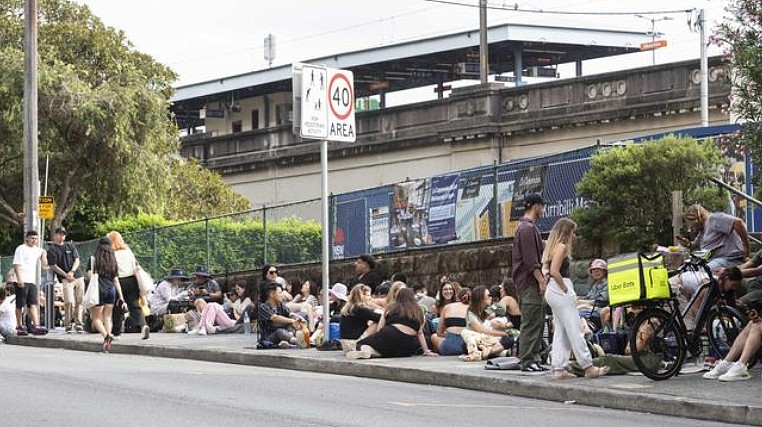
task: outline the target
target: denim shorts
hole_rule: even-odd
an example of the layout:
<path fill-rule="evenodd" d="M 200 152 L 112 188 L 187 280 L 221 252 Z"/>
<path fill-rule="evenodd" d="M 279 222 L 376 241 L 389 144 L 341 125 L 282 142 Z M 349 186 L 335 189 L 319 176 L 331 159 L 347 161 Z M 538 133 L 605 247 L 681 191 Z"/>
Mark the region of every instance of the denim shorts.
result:
<path fill-rule="evenodd" d="M 465 345 L 463 340 L 460 334 L 450 332 L 446 332 L 445 339 L 441 342 L 439 350 L 440 355 L 445 356 L 458 355 L 465 354 Z"/>

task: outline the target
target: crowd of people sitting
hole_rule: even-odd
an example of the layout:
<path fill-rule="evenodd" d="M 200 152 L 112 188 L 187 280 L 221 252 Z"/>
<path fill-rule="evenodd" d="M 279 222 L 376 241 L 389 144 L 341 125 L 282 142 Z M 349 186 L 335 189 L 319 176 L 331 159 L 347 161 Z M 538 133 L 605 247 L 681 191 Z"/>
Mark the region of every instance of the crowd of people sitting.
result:
<path fill-rule="evenodd" d="M 536 195 L 525 198 L 525 215 L 518 224 L 512 256 L 512 277 L 490 287 L 479 283 L 464 283 L 456 276 L 442 275 L 435 290 L 409 280 L 402 271 L 385 277 L 372 255 L 361 255 L 355 259 L 355 276 L 329 287 L 329 305 L 321 305 L 321 285 L 311 280 L 286 280 L 275 265 L 264 265 L 261 280 L 239 280 L 221 285 L 201 266 L 190 277 L 179 269 L 173 269 L 159 283 L 147 290 L 140 282 L 141 268 L 119 232 L 112 232 L 101 240 L 83 275 L 75 246 L 62 242 L 67 230 L 56 230 L 56 246 L 46 253 L 22 247 L 22 258 L 10 273 L 7 287 L 0 290 L 0 334 L 5 337 L 40 328 L 36 295 L 14 279 L 28 275 L 23 266 L 40 258 L 54 273 L 64 289 L 63 320 L 66 332 L 73 333 L 86 329 L 103 335 L 105 352 L 110 350 L 111 342 L 123 332 L 140 333 L 145 340 L 156 330 L 202 335 L 256 332 L 258 348 L 311 348 L 342 350 L 350 360 L 378 357 L 457 356 L 467 362 L 513 357 L 515 368 L 536 373 L 550 369 L 553 378 L 561 379 L 573 376 L 595 377 L 635 370 L 627 347 L 606 355 L 590 344 L 591 334 L 612 332 L 638 311 L 637 307 L 613 310 L 608 306 L 607 263 L 601 259 L 592 260 L 587 270 L 592 284 L 586 295 L 578 297 L 570 273 L 570 258 L 577 224 L 567 218 L 558 220 L 544 243 L 535 224 L 542 214 L 543 200 Z M 686 221 L 699 232 L 696 242 L 683 242 L 686 247 L 706 245 L 710 241 L 735 251 L 719 251 L 712 264 L 723 286 L 731 290 L 738 288 L 743 277 L 751 278 L 748 293 L 737 303 L 748 312 L 751 320 L 730 351 L 705 377 L 729 382 L 749 378 L 747 366 L 760 348 L 762 329 L 757 312 L 762 301 L 762 250 L 744 264 L 748 250 L 747 235 L 739 229 L 737 220 L 693 206 L 685 214 Z M 99 303 L 85 312 L 82 307 L 85 278 L 98 273 Z M 689 278 L 678 278 L 677 293 L 689 292 L 696 287 Z M 18 312 L 28 307 L 29 320 L 23 322 Z M 31 247 L 35 240 L 29 236 L 25 245 Z M 552 318 L 544 313 L 547 305 L 552 311 Z"/>

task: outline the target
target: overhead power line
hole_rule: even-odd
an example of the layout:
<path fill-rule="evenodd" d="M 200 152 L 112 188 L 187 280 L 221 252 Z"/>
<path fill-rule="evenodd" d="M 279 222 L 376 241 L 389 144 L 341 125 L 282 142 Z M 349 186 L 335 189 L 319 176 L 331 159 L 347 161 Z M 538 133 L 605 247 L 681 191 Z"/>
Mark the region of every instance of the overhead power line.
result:
<path fill-rule="evenodd" d="M 600 11 L 596 12 L 576 11 L 553 10 L 539 9 L 527 9 L 519 7 L 518 4 L 511 6 L 500 6 L 487 4 L 487 9 L 528 13 L 555 15 L 571 15 L 602 16 L 600 15 L 610 16 L 621 15 L 621 16 L 638 14 L 643 15 L 678 14 L 694 12 L 695 8 L 691 9 L 662 10 L 654 11 Z M 449 0 L 418 0 L 421 1 L 442 4 L 476 8 L 480 8 L 479 4 L 461 2 Z"/>

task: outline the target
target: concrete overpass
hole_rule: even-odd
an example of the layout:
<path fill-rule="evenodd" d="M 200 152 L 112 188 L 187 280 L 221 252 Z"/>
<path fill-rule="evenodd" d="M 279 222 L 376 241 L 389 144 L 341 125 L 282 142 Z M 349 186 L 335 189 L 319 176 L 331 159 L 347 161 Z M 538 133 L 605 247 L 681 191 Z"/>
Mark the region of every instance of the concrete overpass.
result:
<path fill-rule="evenodd" d="M 330 144 L 330 192 L 341 193 L 366 188 L 514 159 L 560 152 L 591 145 L 598 141 L 605 143 L 700 125 L 699 62 L 695 60 L 554 81 L 540 84 L 506 88 L 501 83 L 455 89 L 449 98 L 357 113 L 358 138 L 355 144 Z M 319 144 L 294 137 L 289 123 L 279 126 L 218 136 L 207 134 L 191 135 L 183 139 L 181 154 L 199 158 L 206 166 L 221 173 L 226 182 L 257 205 L 312 199 L 320 194 Z M 710 60 L 709 85 L 710 124 L 725 124 L 729 120 L 726 111 L 730 89 L 727 70 L 717 57 Z"/>

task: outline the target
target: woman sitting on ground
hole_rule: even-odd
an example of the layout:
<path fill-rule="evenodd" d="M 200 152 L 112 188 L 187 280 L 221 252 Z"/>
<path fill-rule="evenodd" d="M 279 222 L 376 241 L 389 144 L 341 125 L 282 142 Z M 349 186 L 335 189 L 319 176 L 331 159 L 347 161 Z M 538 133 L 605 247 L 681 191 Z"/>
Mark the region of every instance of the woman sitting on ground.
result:
<path fill-rule="evenodd" d="M 381 318 L 378 325 L 379 331 L 357 342 L 357 350 L 348 352 L 347 357 L 351 359 L 365 359 L 373 357 L 406 357 L 415 355 L 421 348 L 425 356 L 438 356 L 428 348 L 423 333 L 423 323 L 424 319 L 423 312 L 416 302 L 414 291 L 408 288 L 401 288 L 395 301 Z"/>
<path fill-rule="evenodd" d="M 442 356 L 455 355 L 462 355 L 465 351 L 465 346 L 461 334 L 462 330 L 466 327 L 466 317 L 469 308 L 470 294 L 470 290 L 466 289 L 461 289 L 458 294 L 458 302 L 453 302 L 444 306 L 441 310 L 441 315 L 438 324 L 436 334 L 431 336 L 432 343 L 434 350 Z"/>
<path fill-rule="evenodd" d="M 492 298 L 488 290 L 485 286 L 477 286 L 471 293 L 469 309 L 467 315 L 467 327 L 461 334 L 467 346 L 468 356 L 468 361 L 481 360 L 500 355 L 502 356 L 507 355 L 506 350 L 512 348 L 514 342 L 512 337 L 508 331 L 499 329 L 492 327 L 488 320 L 489 316 L 486 309 L 492 305 Z"/>
<path fill-rule="evenodd" d="M 214 334 L 220 331 L 231 327 L 237 323 L 243 323 L 244 313 L 252 307 L 251 292 L 251 286 L 241 279 L 240 281 L 236 282 L 235 289 L 237 297 L 232 304 L 233 317 L 232 320 L 225 310 L 223 305 L 215 302 L 207 302 L 202 300 L 198 300 L 201 308 L 201 316 L 196 327 L 188 333 L 192 335 L 201 335 Z"/>
<path fill-rule="evenodd" d="M 375 311 L 370 305 L 371 288 L 363 284 L 357 284 L 350 292 L 347 304 L 341 309 L 340 330 L 340 339 L 353 341 L 376 332 L 376 328 L 381 316 L 381 311 Z"/>
<path fill-rule="evenodd" d="M 435 317 L 441 317 L 442 309 L 447 305 L 458 301 L 457 296 L 461 288 L 460 283 L 447 281 L 441 284 L 436 296 L 436 302 L 430 309 L 431 314 Z"/>
<path fill-rule="evenodd" d="M 319 290 L 317 284 L 310 280 L 306 280 L 299 289 L 299 293 L 295 296 L 291 302 L 287 303 L 287 306 L 292 313 L 296 313 L 308 320 L 309 327 L 311 331 L 315 331 L 315 325 L 318 317 L 315 308 L 321 304 L 319 304 L 318 295 Z"/>
<path fill-rule="evenodd" d="M 513 328 L 520 329 L 521 323 L 521 313 L 518 301 L 518 296 L 513 282 L 509 280 L 504 280 L 500 286 L 500 296 L 499 303 L 503 305 L 506 309 L 506 313 Z"/>

